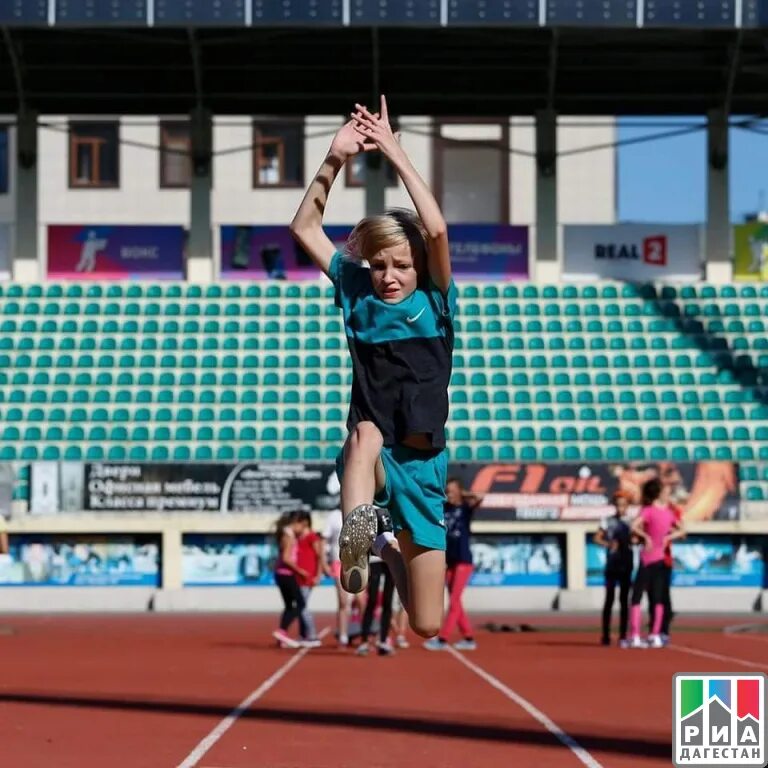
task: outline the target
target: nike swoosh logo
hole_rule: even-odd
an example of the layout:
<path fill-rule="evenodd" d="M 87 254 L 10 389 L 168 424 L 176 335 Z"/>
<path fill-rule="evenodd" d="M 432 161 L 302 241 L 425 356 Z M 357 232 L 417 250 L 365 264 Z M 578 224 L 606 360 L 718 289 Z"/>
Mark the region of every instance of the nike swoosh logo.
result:
<path fill-rule="evenodd" d="M 422 307 L 422 309 L 413 317 L 406 317 L 406 321 L 409 323 L 415 322 L 423 313 L 425 311 L 426 307 Z"/>

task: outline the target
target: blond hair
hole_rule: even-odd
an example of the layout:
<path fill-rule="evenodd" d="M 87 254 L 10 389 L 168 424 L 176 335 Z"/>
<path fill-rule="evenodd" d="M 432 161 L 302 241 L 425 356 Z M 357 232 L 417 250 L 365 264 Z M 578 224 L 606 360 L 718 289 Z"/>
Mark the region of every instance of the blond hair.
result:
<path fill-rule="evenodd" d="M 421 220 L 416 213 L 407 209 L 396 208 L 388 210 L 383 214 L 364 218 L 355 226 L 346 243 L 345 251 L 349 259 L 370 261 L 382 249 L 408 243 L 410 248 L 415 267 L 420 278 L 426 274 L 427 234 Z"/>

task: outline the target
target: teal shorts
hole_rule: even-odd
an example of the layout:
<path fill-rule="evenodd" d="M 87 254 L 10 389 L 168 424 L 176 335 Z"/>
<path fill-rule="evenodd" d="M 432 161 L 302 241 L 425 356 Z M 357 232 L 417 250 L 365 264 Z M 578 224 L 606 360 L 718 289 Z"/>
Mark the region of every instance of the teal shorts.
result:
<path fill-rule="evenodd" d="M 382 447 L 381 456 L 386 476 L 385 487 L 374 496 L 374 503 L 378 506 L 388 509 L 392 517 L 395 533 L 404 530 L 410 531 L 414 543 L 429 549 L 446 550 L 446 533 L 444 517 L 445 492 L 448 460 L 446 451 L 432 452 L 414 449 L 401 445 Z M 344 469 L 342 451 L 336 459 L 336 470 L 341 483 Z"/>

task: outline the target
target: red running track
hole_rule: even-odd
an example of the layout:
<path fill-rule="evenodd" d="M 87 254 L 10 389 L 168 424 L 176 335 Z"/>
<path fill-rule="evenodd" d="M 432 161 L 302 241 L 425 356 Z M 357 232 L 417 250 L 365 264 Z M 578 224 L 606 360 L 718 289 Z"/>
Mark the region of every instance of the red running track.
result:
<path fill-rule="evenodd" d="M 671 675 L 685 671 L 768 671 L 768 635 L 724 635 L 722 623 L 709 620 L 677 635 L 674 648 L 658 651 L 624 651 L 595 645 L 594 619 L 528 618 L 528 622 L 546 631 L 516 634 L 481 633 L 476 653 L 427 652 L 412 638 L 413 646 L 390 658 L 361 658 L 328 644 L 306 653 L 276 649 L 271 641 L 272 617 L 201 615 L 9 617 L 0 629 L 4 673 L 0 685 L 0 764 L 21 768 L 179 768 L 368 768 L 554 766 L 602 768 L 646 768 L 670 765 Z M 256 693 L 253 704 L 231 715 L 236 706 Z"/>

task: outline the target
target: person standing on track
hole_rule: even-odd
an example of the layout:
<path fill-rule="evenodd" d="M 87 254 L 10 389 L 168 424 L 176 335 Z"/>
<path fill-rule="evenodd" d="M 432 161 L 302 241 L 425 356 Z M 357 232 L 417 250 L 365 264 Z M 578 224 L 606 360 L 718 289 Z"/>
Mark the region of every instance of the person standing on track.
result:
<path fill-rule="evenodd" d="M 662 640 L 665 644 L 669 641 L 671 623 L 674 617 L 674 614 L 671 599 L 671 591 L 674 563 L 671 542 L 665 547 L 664 554 L 664 562 L 665 578 L 663 602 L 664 602 L 664 616 L 660 633 Z M 682 521 L 682 511 L 680 507 L 673 503 L 668 504 L 675 515 L 677 521 Z"/>
<path fill-rule="evenodd" d="M 295 648 L 300 647 L 300 642 L 290 637 L 288 631 L 292 623 L 299 618 L 305 606 L 304 600 L 297 577 L 309 578 L 309 573 L 298 565 L 298 538 L 305 525 L 299 520 L 296 511 L 281 516 L 276 525 L 276 533 L 278 552 L 275 567 L 275 579 L 284 603 L 284 609 L 280 619 L 279 628 L 272 633 L 281 647 Z"/>
<path fill-rule="evenodd" d="M 7 523 L 5 515 L 0 512 L 0 554 L 5 555 L 9 554 L 9 540 L 7 530 Z"/>
<path fill-rule="evenodd" d="M 341 583 L 348 592 L 359 593 L 367 588 L 370 551 L 388 563 L 414 632 L 426 638 L 437 634 L 442 620 L 446 538 L 443 511 L 447 473 L 445 428 L 448 412 L 448 388 L 451 372 L 457 292 L 452 276 L 446 223 L 436 201 L 391 130 L 385 99 L 382 95 L 379 114 L 357 104 L 351 120 L 336 132 L 328 154 L 310 185 L 290 227 L 294 237 L 336 287 L 336 304 L 342 311 L 354 371 L 346 441 L 337 461 L 344 521 L 340 537 Z M 344 257 L 323 230 L 323 218 L 330 189 L 345 163 L 356 154 L 377 149 L 393 165 L 418 211 L 393 210 L 361 220 L 349 237 Z"/>
<path fill-rule="evenodd" d="M 408 616 L 395 590 L 393 601 L 393 616 L 391 624 L 391 632 L 395 637 L 395 644 L 398 649 L 407 649 L 410 645 L 405 633 L 408 626 Z"/>
<path fill-rule="evenodd" d="M 341 569 L 339 550 L 339 538 L 343 522 L 342 514 L 340 509 L 335 509 L 330 512 L 327 518 L 323 536 L 326 544 L 326 560 L 325 573 L 334 579 L 337 596 L 336 631 L 337 643 L 340 648 L 346 648 L 349 644 L 349 628 L 351 609 L 354 601 L 358 601 L 357 610 L 362 616 L 365 606 L 365 593 L 351 595 L 342 587 L 340 579 Z"/>
<path fill-rule="evenodd" d="M 369 654 L 371 633 L 375 611 L 378 606 L 378 598 L 381 593 L 381 599 L 379 625 L 379 639 L 376 644 L 378 655 L 387 656 L 394 654 L 394 649 L 388 640 L 392 615 L 392 610 L 394 590 L 394 582 L 389 570 L 380 557 L 372 556 L 369 561 L 370 572 L 366 605 L 363 615 L 361 631 L 362 642 L 358 647 L 356 653 L 362 656 Z"/>
<path fill-rule="evenodd" d="M 665 590 L 667 575 L 664 563 L 664 550 L 671 542 L 685 535 L 682 523 L 668 505 L 664 487 L 658 477 L 645 482 L 642 488 L 642 508 L 633 522 L 631 531 L 645 543 L 640 555 L 641 560 L 632 591 L 631 626 L 632 638 L 629 646 L 633 648 L 661 648 L 664 644 L 661 633 L 665 609 Z M 646 591 L 649 596 L 650 612 L 652 627 L 647 643 L 639 636 L 642 617 L 641 600 Z"/>
<path fill-rule="evenodd" d="M 617 491 L 613 496 L 612 501 L 616 510 L 614 516 L 604 519 L 592 541 L 607 550 L 605 570 L 605 599 L 602 614 L 602 645 L 609 646 L 611 642 L 610 635 L 611 620 L 617 585 L 619 589 L 620 618 L 619 629 L 619 646 L 624 647 L 628 646 L 629 596 L 632 582 L 633 560 L 630 525 L 625 518 L 630 495 L 623 491 Z"/>
<path fill-rule="evenodd" d="M 313 530 L 311 514 L 305 511 L 299 511 L 296 518 L 302 527 L 298 537 L 297 562 L 300 568 L 309 575 L 297 575 L 297 579 L 304 603 L 304 607 L 299 618 L 300 624 L 301 644 L 305 647 L 316 647 L 322 644 L 317 634 L 314 618 L 309 607 L 309 601 L 313 588 L 318 584 L 322 577 L 324 560 L 322 550 L 322 538 Z"/>
<path fill-rule="evenodd" d="M 465 492 L 458 478 L 450 478 L 447 483 L 446 490 L 447 499 L 444 510 L 447 532 L 446 565 L 446 584 L 449 594 L 449 608 L 438 636 L 425 642 L 424 647 L 429 650 L 441 650 L 447 648 L 449 638 L 457 626 L 463 638 L 455 643 L 454 647 L 460 650 L 475 650 L 477 646 L 474 637 L 472 626 L 463 607 L 462 597 L 473 571 L 473 563 L 471 547 L 471 521 L 475 510 L 482 502 L 484 496 Z"/>

